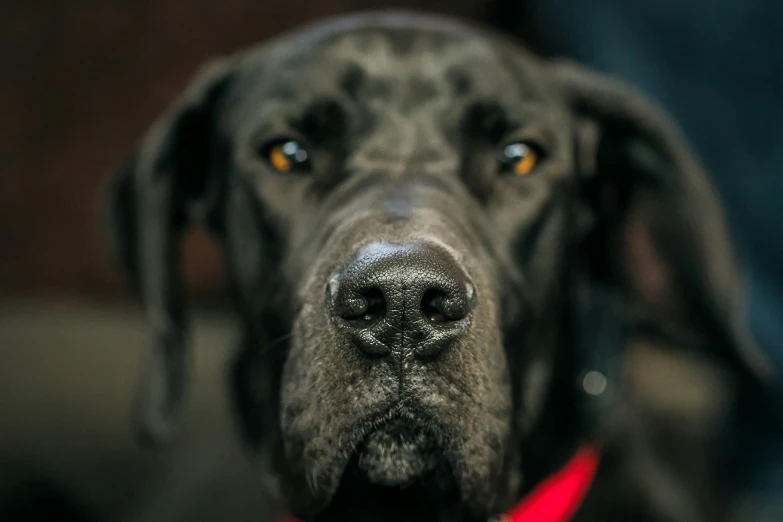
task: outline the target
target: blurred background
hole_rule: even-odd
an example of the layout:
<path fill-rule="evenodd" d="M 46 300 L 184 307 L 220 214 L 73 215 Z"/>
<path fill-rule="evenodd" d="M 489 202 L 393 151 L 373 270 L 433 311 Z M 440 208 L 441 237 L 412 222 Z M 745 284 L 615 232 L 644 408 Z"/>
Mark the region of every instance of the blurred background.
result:
<path fill-rule="evenodd" d="M 759 342 L 778 368 L 783 368 L 783 178 L 783 6 L 775 0 L 433 0 L 398 2 L 362 0 L 221 1 L 193 0 L 0 0 L 0 349 L 0 521 L 46 509 L 61 520 L 255 519 L 276 506 L 261 493 L 272 487 L 254 469 L 253 459 L 238 447 L 222 375 L 236 335 L 226 306 L 219 252 L 197 231 L 188 238 L 185 259 L 188 287 L 196 308 L 196 382 L 185 439 L 174 449 L 153 455 L 136 449 L 130 436 L 128 411 L 140 357 L 147 345 L 147 326 L 110 260 L 102 226 L 101 191 L 111 170 L 121 162 L 139 136 L 185 85 L 197 66 L 209 58 L 231 52 L 301 24 L 335 14 L 378 7 L 407 7 L 446 13 L 493 25 L 512 34 L 541 54 L 568 56 L 636 83 L 673 113 L 713 174 L 725 203 L 751 288 L 750 321 Z M 783 383 L 776 381 L 777 390 L 740 390 L 742 416 L 730 428 L 738 481 L 746 486 L 748 500 L 739 507 L 750 520 L 783 520 L 773 500 L 783 495 L 783 448 L 772 420 L 780 411 Z M 690 404 L 706 416 L 697 388 L 664 397 L 655 378 L 647 385 L 652 401 L 674 410 Z M 682 361 L 665 366 L 661 374 L 688 370 Z"/>

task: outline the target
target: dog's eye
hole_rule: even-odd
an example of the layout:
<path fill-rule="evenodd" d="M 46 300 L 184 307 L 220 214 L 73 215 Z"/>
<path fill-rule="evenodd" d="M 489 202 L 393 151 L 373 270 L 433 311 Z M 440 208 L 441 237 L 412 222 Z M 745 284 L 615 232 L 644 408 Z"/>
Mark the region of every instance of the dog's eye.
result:
<path fill-rule="evenodd" d="M 525 176 L 533 172 L 536 167 L 543 156 L 541 148 L 535 143 L 526 141 L 521 141 L 507 145 L 503 151 L 501 162 L 502 170 L 520 176 Z"/>
<path fill-rule="evenodd" d="M 310 155 L 300 142 L 292 139 L 275 140 L 263 148 L 263 154 L 266 159 L 275 170 L 282 173 L 295 172 L 305 172 L 309 171 L 310 165 Z"/>

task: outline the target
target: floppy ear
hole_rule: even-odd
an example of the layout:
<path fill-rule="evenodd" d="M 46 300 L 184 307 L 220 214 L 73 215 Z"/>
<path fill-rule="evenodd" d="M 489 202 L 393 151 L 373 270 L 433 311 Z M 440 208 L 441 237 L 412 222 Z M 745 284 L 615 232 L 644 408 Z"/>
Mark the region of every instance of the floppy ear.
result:
<path fill-rule="evenodd" d="M 224 180 L 215 174 L 215 112 L 231 75 L 232 65 L 221 61 L 198 73 L 191 86 L 151 128 L 143 138 L 136 151 L 115 174 L 108 188 L 108 220 L 114 253 L 144 305 L 152 328 L 153 347 L 142 381 L 136 407 L 140 434 L 145 442 L 162 442 L 171 436 L 172 427 L 179 412 L 186 385 L 186 355 L 184 290 L 180 269 L 181 238 L 186 228 L 197 221 L 213 232 L 219 232 L 221 225 L 220 203 Z"/>
<path fill-rule="evenodd" d="M 637 326 L 678 344 L 686 343 L 741 360 L 757 377 L 765 377 L 772 371 L 764 356 L 755 346 L 745 320 L 745 298 L 742 283 L 724 214 L 715 191 L 705 171 L 675 126 L 664 113 L 632 88 L 568 62 L 555 62 L 551 68 L 555 82 L 562 90 L 579 127 L 577 158 L 582 176 L 582 193 L 594 220 L 585 244 L 591 253 L 591 277 L 619 290 L 625 298 Z"/>

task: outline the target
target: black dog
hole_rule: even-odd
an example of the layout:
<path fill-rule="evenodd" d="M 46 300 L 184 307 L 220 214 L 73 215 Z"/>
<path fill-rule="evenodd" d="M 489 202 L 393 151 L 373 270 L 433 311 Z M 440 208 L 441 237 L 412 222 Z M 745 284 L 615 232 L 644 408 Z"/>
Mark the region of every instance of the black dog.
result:
<path fill-rule="evenodd" d="M 247 440 L 275 457 L 276 469 L 291 512 L 308 520 L 479 520 L 502 514 L 584 448 L 600 448 L 601 463 L 584 502 L 576 498 L 574 521 L 696 521 L 723 517 L 716 471 L 707 467 L 689 490 L 677 462 L 661 463 L 648 452 L 643 431 L 620 399 L 605 416 L 599 406 L 626 331 L 642 329 L 658 333 L 685 332 L 717 354 L 738 358 L 757 375 L 767 367 L 750 342 L 744 325 L 742 289 L 722 212 L 705 174 L 670 121 L 635 91 L 570 64 L 542 62 L 500 36 L 447 20 L 420 15 L 382 13 L 346 18 L 290 34 L 257 49 L 209 67 L 151 131 L 112 184 L 110 211 L 116 250 L 147 308 L 156 337 L 139 411 L 144 434 L 155 441 L 168 438 L 180 409 L 186 381 L 185 314 L 178 262 L 180 235 L 194 221 L 205 225 L 223 245 L 245 341 L 231 379 Z"/>

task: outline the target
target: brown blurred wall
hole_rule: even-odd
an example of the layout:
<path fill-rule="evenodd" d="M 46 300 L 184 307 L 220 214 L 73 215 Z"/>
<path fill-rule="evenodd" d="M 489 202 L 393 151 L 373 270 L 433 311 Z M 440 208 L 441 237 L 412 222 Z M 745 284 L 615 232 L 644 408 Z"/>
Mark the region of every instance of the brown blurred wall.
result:
<path fill-rule="evenodd" d="M 397 2 L 334 0 L 267 1 L 259 0 L 169 0 L 151 1 L 109 0 L 29 1 L 0 0 L 0 225 L 0 296 L 123 296 L 128 295 L 110 263 L 100 222 L 100 191 L 111 170 L 124 158 L 137 138 L 187 82 L 194 69 L 207 58 L 232 51 L 302 23 L 340 12 L 376 7 L 415 7 L 483 20 L 496 16 L 494 3 L 478 0 L 419 1 Z M 196 296 L 211 297 L 222 294 L 221 259 L 207 239 L 197 234 L 187 240 L 186 273 L 190 288 Z"/>

